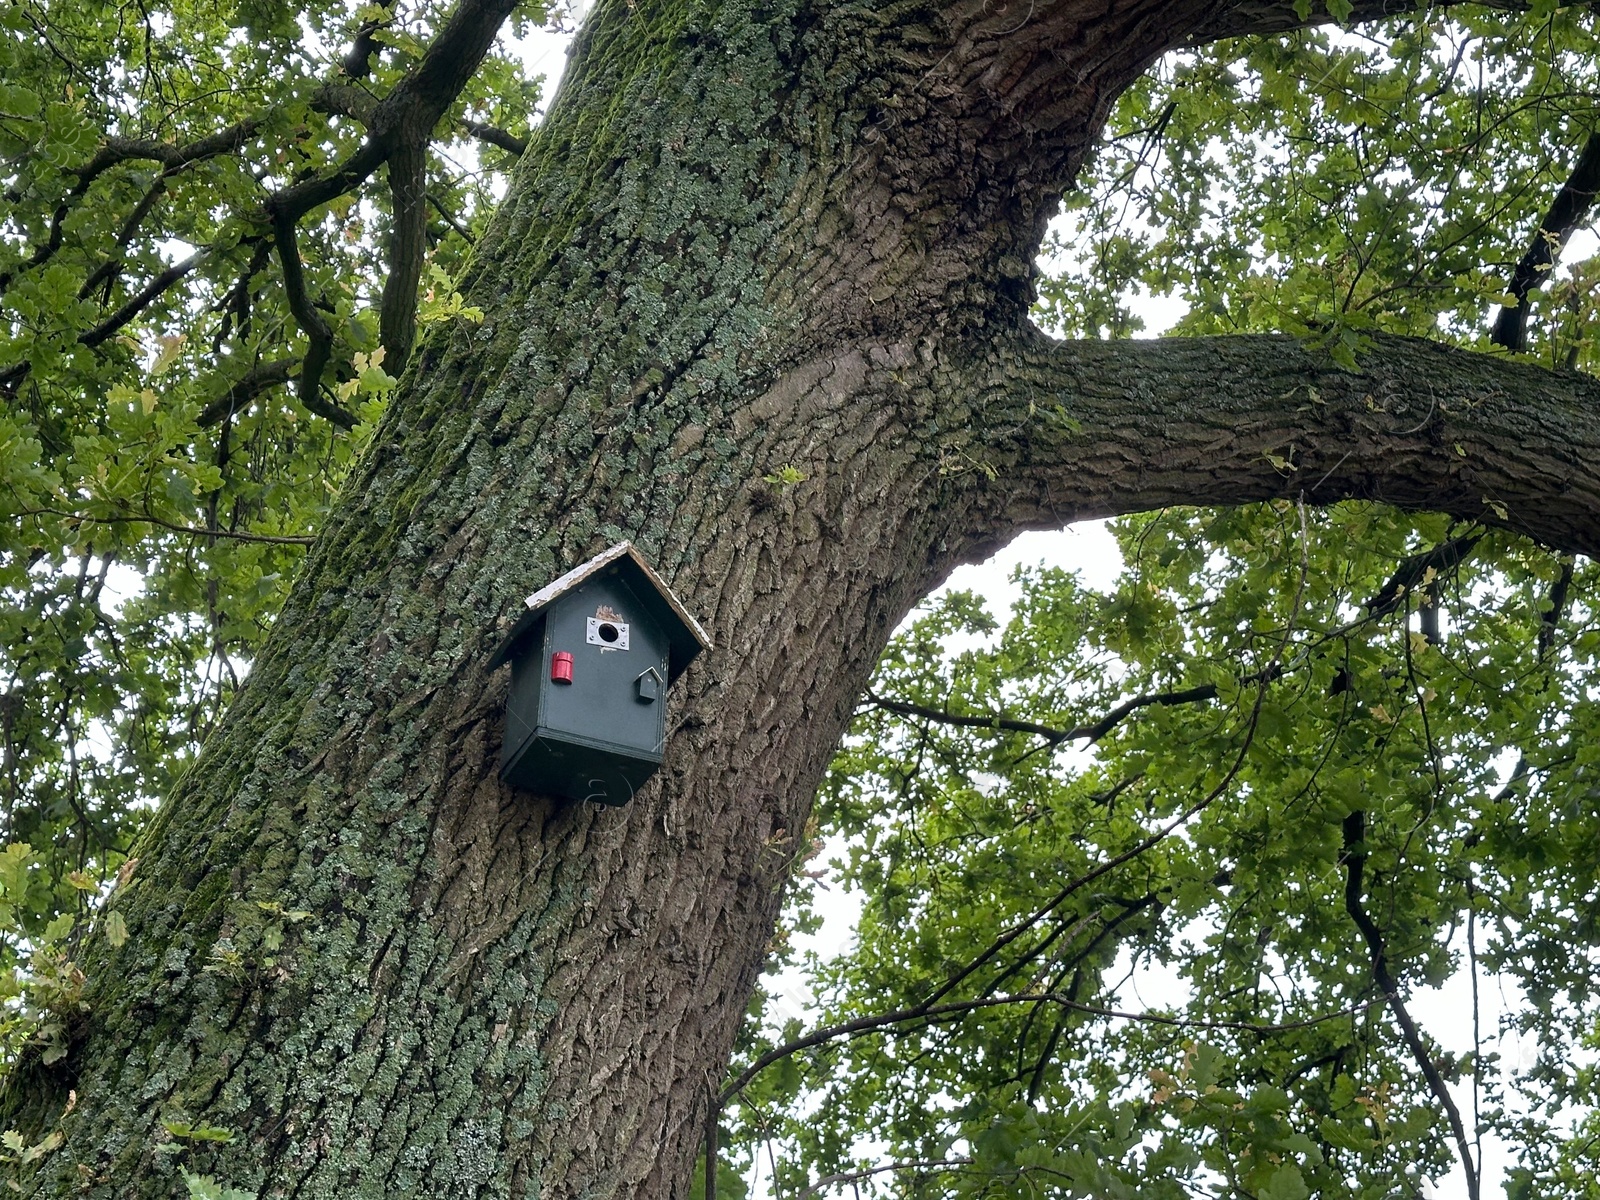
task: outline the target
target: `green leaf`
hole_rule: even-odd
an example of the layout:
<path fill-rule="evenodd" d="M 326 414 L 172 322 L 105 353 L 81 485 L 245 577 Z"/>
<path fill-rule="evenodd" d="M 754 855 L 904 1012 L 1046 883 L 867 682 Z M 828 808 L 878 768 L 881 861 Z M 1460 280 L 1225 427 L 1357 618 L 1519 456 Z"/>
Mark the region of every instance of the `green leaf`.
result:
<path fill-rule="evenodd" d="M 1274 1171 L 1266 1185 L 1256 1193 L 1260 1200 L 1308 1200 L 1310 1192 L 1299 1169 L 1293 1165 L 1285 1164 Z"/>
<path fill-rule="evenodd" d="M 191 1125 L 184 1122 L 163 1118 L 161 1124 L 168 1134 L 177 1140 L 216 1143 L 228 1143 L 234 1140 L 234 1132 L 224 1127 L 204 1125 Z"/>
<path fill-rule="evenodd" d="M 185 1170 L 183 1176 L 189 1197 L 193 1200 L 257 1200 L 258 1194 L 225 1186 L 212 1177 L 201 1175 Z"/>

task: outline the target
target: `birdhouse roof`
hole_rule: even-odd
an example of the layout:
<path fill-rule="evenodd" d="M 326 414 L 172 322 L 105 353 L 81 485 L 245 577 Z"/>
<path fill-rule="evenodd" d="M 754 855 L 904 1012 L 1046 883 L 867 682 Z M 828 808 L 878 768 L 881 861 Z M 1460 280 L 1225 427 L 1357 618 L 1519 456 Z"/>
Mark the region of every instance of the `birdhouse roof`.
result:
<path fill-rule="evenodd" d="M 676 679 L 702 649 L 712 648 L 706 632 L 630 542 L 623 540 L 526 597 L 522 613 L 495 653 L 494 666 L 506 660 L 515 644 L 541 620 L 544 610 L 591 579 L 615 576 L 621 579 L 667 636 L 669 644 L 669 684 Z"/>

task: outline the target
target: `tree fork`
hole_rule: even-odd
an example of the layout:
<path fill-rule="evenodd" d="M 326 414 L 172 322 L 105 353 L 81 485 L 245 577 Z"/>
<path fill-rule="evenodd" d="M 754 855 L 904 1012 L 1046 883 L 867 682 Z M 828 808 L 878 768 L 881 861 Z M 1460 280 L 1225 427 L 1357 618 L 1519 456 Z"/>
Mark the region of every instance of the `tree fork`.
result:
<path fill-rule="evenodd" d="M 662 7 L 604 0 L 578 37 L 569 75 L 462 287 L 486 319 L 458 323 L 423 342 L 232 709 L 193 770 L 151 821 L 131 877 L 108 901 L 130 931 L 121 947 L 91 934 L 82 1029 L 62 1064 L 24 1063 L 4 1094 L 6 1125 L 66 1136 L 29 1182 L 34 1194 L 170 1198 L 189 1169 L 263 1195 L 683 1197 L 705 1132 L 708 1078 L 724 1071 L 820 777 L 893 626 L 932 585 L 1024 529 L 1162 504 L 1362 495 L 1509 524 L 1573 551 L 1593 552 L 1597 506 L 1592 384 L 1407 343 L 1379 340 L 1363 376 L 1342 375 L 1278 339 L 1059 346 L 1026 327 L 1029 263 L 1045 222 L 1120 91 L 1160 52 L 1204 36 L 1217 4 L 900 5 L 881 13 L 788 0 Z M 715 644 L 672 695 L 664 768 L 627 808 L 609 810 L 507 791 L 496 775 L 505 678 L 486 664 L 526 592 L 623 536 L 638 543 L 709 629 Z M 1229 33 L 1294 21 L 1292 3 L 1226 6 Z M 162 1151 L 166 1120 L 231 1129 L 234 1140 Z"/>

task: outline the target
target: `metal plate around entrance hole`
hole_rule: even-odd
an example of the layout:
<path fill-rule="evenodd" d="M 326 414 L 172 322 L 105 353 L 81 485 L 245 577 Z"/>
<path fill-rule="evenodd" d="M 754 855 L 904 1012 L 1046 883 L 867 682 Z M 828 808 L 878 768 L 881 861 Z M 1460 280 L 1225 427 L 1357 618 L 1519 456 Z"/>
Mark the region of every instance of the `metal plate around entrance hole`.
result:
<path fill-rule="evenodd" d="M 588 617 L 586 629 L 586 643 L 600 647 L 603 650 L 614 650 L 625 651 L 629 649 L 629 623 L 595 617 Z"/>

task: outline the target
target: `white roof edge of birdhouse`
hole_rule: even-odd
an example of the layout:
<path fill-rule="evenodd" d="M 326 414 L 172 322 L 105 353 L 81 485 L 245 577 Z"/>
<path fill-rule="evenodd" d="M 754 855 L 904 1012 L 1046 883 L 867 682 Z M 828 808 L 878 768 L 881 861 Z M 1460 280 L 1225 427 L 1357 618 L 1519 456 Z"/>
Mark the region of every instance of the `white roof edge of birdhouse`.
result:
<path fill-rule="evenodd" d="M 622 541 L 567 572 L 549 584 L 528 596 L 524 603 L 529 614 L 537 612 L 612 563 L 624 558 L 630 559 L 662 597 L 670 608 L 704 649 L 712 650 L 712 643 L 701 625 L 687 610 L 672 590 L 640 554 L 630 541 Z"/>

